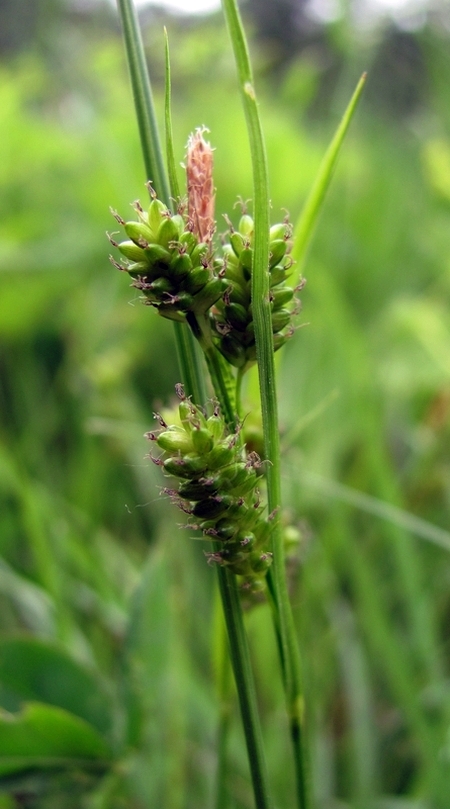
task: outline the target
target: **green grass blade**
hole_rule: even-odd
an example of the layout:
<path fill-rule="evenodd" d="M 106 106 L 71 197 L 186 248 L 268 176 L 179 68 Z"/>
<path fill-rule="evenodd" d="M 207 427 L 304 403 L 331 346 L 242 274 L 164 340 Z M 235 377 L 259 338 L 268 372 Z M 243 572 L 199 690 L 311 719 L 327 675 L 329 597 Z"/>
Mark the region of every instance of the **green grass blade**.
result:
<path fill-rule="evenodd" d="M 163 161 L 163 157 L 159 139 L 151 87 L 146 64 L 143 44 L 136 12 L 132 0 L 117 0 L 121 19 L 136 113 L 146 174 L 161 199 L 168 205 L 170 201 L 169 187 Z"/>
<path fill-rule="evenodd" d="M 173 134 L 171 108 L 171 73 L 169 44 L 167 30 L 164 28 L 165 46 L 165 127 L 166 149 L 166 156 L 169 179 L 170 189 L 173 200 L 176 201 L 180 198 L 180 192 L 176 169 L 176 165 L 173 142 Z"/>
<path fill-rule="evenodd" d="M 166 134 L 169 127 L 170 135 L 168 139 L 168 160 L 170 176 L 170 184 L 166 174 L 157 126 L 152 93 L 137 16 L 132 0 L 117 0 L 122 23 L 126 51 L 144 162 L 146 173 L 159 197 L 170 207 L 170 198 L 179 196 L 174 168 L 173 146 L 171 132 L 170 95 L 170 69 L 168 45 L 166 38 Z M 175 322 L 174 327 L 178 361 L 186 394 L 199 404 L 203 404 L 207 397 L 199 352 L 194 340 L 188 329 L 181 324 Z"/>
<path fill-rule="evenodd" d="M 358 83 L 346 110 L 322 161 L 315 181 L 298 220 L 294 232 L 294 244 L 291 257 L 298 263 L 297 273 L 301 272 L 306 255 L 324 200 L 327 190 L 330 184 L 340 150 L 364 88 L 367 74 L 363 73 Z"/>
<path fill-rule="evenodd" d="M 423 519 L 389 502 L 365 493 L 334 480 L 328 479 L 314 473 L 308 472 L 303 475 L 303 482 L 322 492 L 327 497 L 339 500 L 365 512 L 388 522 L 422 539 L 450 552 L 450 532 Z"/>

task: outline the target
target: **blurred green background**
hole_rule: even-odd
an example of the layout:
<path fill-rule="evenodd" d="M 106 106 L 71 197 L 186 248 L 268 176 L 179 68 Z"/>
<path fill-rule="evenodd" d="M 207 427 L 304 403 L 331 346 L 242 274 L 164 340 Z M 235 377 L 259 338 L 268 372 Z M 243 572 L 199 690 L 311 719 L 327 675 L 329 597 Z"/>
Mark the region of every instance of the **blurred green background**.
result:
<path fill-rule="evenodd" d="M 126 278 L 111 267 L 105 230 L 114 230 L 109 205 L 126 215 L 131 201 L 147 194 L 117 15 L 112 3 L 3 0 L 0 6 L 0 402 L 0 706 L 19 717 L 14 745 L 5 718 L 0 729 L 0 809 L 154 809 L 213 807 L 218 713 L 215 681 L 216 597 L 213 571 L 204 563 L 203 546 L 175 527 L 179 517 L 159 495 L 160 473 L 147 458 L 143 432 L 153 426 L 153 410 L 170 402 L 178 375 L 171 325 L 141 305 Z M 252 49 L 269 158 L 274 222 L 286 207 L 295 222 L 328 143 L 362 70 L 370 72 L 366 91 L 347 139 L 305 268 L 307 281 L 297 335 L 279 355 L 280 409 L 285 447 L 285 500 L 290 522 L 301 530 L 301 541 L 288 560 L 292 594 L 303 649 L 314 785 L 318 809 L 449 809 L 450 785 L 450 441 L 450 5 L 398 7 L 394 15 L 378 13 L 360 0 L 335 6 L 298 0 L 248 0 L 243 9 Z M 167 25 L 171 47 L 175 144 L 180 162 L 188 135 L 197 125 L 207 124 L 214 147 L 219 231 L 223 212 L 235 217 L 236 197 L 251 198 L 250 161 L 231 51 L 220 12 L 191 17 L 148 6 L 141 10 L 144 38 L 160 118 L 164 86 L 163 25 Z M 292 781 L 277 658 L 267 606 L 261 605 L 248 615 L 271 779 L 279 808 L 292 807 Z M 229 806 L 245 809 L 253 804 L 237 707 L 230 747 Z M 64 756 L 32 728 L 60 721 L 71 738 Z M 247 391 L 247 409 L 256 407 L 254 379 Z M 78 723 L 79 747 L 69 722 Z"/>

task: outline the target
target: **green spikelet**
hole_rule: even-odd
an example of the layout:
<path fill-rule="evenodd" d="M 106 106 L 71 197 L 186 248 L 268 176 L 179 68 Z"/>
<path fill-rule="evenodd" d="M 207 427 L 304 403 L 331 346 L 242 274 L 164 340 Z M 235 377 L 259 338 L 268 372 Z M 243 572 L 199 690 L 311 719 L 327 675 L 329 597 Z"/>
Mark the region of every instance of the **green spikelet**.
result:
<path fill-rule="evenodd" d="M 146 434 L 163 452 L 162 457 L 152 459 L 179 482 L 178 489 L 167 488 L 162 491 L 169 495 L 184 512 L 189 514 L 189 524 L 201 530 L 217 547 L 207 557 L 209 562 L 228 566 L 232 572 L 242 577 L 246 589 L 262 590 L 265 574 L 273 559 L 268 549 L 271 532 L 271 520 L 263 516 L 264 508 L 259 501 L 257 470 L 262 464 L 255 452 L 247 453 L 240 440 L 239 431 L 229 433 L 217 405 L 210 416 L 186 398 L 180 384 L 176 389 L 180 400 L 178 425 L 168 426 L 160 416 L 161 430 Z"/>
<path fill-rule="evenodd" d="M 234 366 L 245 369 L 256 360 L 256 352 L 251 301 L 251 277 L 253 265 L 253 248 L 254 230 L 253 219 L 245 212 L 236 231 L 230 224 L 229 242 L 223 246 L 223 280 L 227 288 L 220 300 L 215 303 L 211 318 L 216 337 L 216 345 L 224 357 Z M 286 221 L 270 227 L 270 256 L 268 270 L 270 274 L 272 317 L 272 324 L 274 337 L 274 350 L 280 348 L 294 333 L 292 320 L 298 309 L 299 302 L 295 295 L 300 287 L 294 289 L 286 285 L 292 263 L 289 255 L 291 247 L 291 225 Z"/>
<path fill-rule="evenodd" d="M 148 211 L 144 211 L 139 203 L 134 204 L 138 220 L 126 222 L 113 211 L 114 217 L 124 229 L 127 238 L 118 243 L 110 237 L 111 242 L 127 260 L 122 266 L 111 260 L 114 265 L 128 272 L 133 280 L 132 286 L 141 291 L 146 303 L 156 308 L 161 316 L 183 322 L 187 314 L 204 315 L 215 302 L 223 295 L 226 285 L 218 273 L 222 265 L 214 259 L 211 244 L 199 241 L 199 237 L 192 231 L 192 223 L 180 213 L 172 215 L 169 209 L 150 190 L 153 197 Z"/>

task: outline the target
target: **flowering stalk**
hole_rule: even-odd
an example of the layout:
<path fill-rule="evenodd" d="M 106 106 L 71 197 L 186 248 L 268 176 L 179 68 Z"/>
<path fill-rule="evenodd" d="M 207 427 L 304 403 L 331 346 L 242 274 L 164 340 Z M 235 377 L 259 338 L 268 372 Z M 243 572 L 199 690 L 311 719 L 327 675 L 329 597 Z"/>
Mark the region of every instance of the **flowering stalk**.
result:
<path fill-rule="evenodd" d="M 243 623 L 242 609 L 236 585 L 235 576 L 226 566 L 217 565 L 219 586 L 227 630 L 231 658 L 237 689 L 246 741 L 255 800 L 257 809 L 271 809 L 272 803 L 269 794 L 267 774 L 264 756 L 260 722 L 256 703 L 255 690 L 247 640 Z M 153 168 L 160 163 L 161 152 L 156 128 L 151 114 L 153 107 L 150 86 L 135 11 L 132 0 L 117 0 L 122 21 L 127 55 L 136 104 L 136 111 L 146 165 L 147 177 L 154 177 Z M 174 321 L 179 349 L 178 353 L 182 363 L 181 371 L 186 380 L 189 376 L 194 383 L 197 394 L 203 388 L 203 374 L 197 363 L 190 364 L 190 358 L 186 353 L 186 341 L 179 340 L 181 328 L 188 334 L 183 323 Z M 168 205 L 167 180 L 162 179 L 161 187 L 156 181 L 155 185 L 165 196 L 165 201 Z M 152 160 L 156 151 L 158 157 L 156 161 Z M 195 358 L 195 352 L 191 351 L 191 357 Z M 151 118 L 151 126 L 147 125 Z"/>
<path fill-rule="evenodd" d="M 178 200 L 177 211 L 171 210 L 154 121 L 145 106 L 152 103 L 136 21 L 131 0 L 119 0 L 141 135 L 148 177 L 153 175 L 162 200 L 148 183 L 151 199 L 148 210 L 135 203 L 136 220 L 127 222 L 114 213 L 129 239 L 118 242 L 110 237 L 123 256 L 122 263 L 112 259 L 114 265 L 131 276 L 133 286 L 142 292 L 143 301 L 174 322 L 182 372 L 188 396 L 180 392 L 179 424 L 161 423 L 162 430 L 148 435 L 166 455 L 153 459 L 180 482 L 177 489 L 164 489 L 215 545 L 208 561 L 216 564 L 234 672 L 245 732 L 257 809 L 270 807 L 259 719 L 237 584 L 237 579 L 249 590 L 260 590 L 267 581 L 278 645 L 296 766 L 298 807 L 304 809 L 310 806 L 304 736 L 304 705 L 299 651 L 287 591 L 280 514 L 281 504 L 280 453 L 273 353 L 293 335 L 292 319 L 299 308 L 296 294 L 303 282 L 293 288 L 286 285 L 291 269 L 291 225 L 286 221 L 270 228 L 268 177 L 264 143 L 247 47 L 236 0 L 222 0 L 233 44 L 249 133 L 254 177 L 254 220 L 244 211 L 236 230 L 230 222 L 229 241 L 218 255 L 214 248 L 214 188 L 212 176 L 212 150 L 199 129 L 189 140 L 187 150 L 187 212 L 179 197 L 174 160 L 170 116 L 170 86 L 166 91 L 166 136 L 173 197 Z M 256 472 L 261 463 L 252 453 L 246 454 L 238 423 L 242 377 L 253 363 L 258 363 L 263 423 L 269 517 L 264 517 L 256 487 Z M 305 221 L 313 227 L 349 119 L 348 115 L 327 157 Z M 204 402 L 203 375 L 194 351 L 193 336 L 203 350 L 220 408 L 209 415 L 198 406 Z M 360 89 L 351 102 L 353 114 Z M 166 40 L 166 70 L 168 75 L 168 49 Z"/>
<path fill-rule="evenodd" d="M 270 232 L 269 211 L 270 205 L 267 161 L 263 134 L 255 93 L 253 76 L 246 39 L 236 0 L 221 0 L 234 52 L 241 94 L 247 125 L 253 167 L 255 227 L 252 285 L 252 302 L 265 449 L 265 458 L 268 462 L 267 485 L 269 509 L 279 515 L 281 508 L 281 480 L 280 447 L 273 345 L 274 341 L 270 300 L 270 282 L 267 270 L 270 260 Z M 280 521 L 276 520 L 272 537 L 273 565 L 268 577 L 275 629 L 277 636 L 296 771 L 298 809 L 306 809 L 310 806 L 309 781 L 305 740 L 305 711 L 300 654 L 286 582 L 283 539 Z"/>

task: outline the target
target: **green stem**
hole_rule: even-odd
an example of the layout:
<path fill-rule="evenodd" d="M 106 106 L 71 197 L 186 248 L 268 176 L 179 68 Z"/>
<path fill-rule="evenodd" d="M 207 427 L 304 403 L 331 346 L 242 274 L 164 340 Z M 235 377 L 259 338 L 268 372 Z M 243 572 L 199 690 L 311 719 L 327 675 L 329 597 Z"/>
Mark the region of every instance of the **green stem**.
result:
<path fill-rule="evenodd" d="M 242 610 L 234 576 L 225 568 L 218 565 L 218 576 L 234 674 L 237 687 L 257 809 L 272 809 L 268 788 L 268 782 L 264 757 L 261 728 L 256 702 L 254 682 L 246 634 L 244 628 Z M 117 0 L 123 26 L 126 49 L 147 176 L 151 178 L 160 198 L 169 205 L 169 186 L 164 167 L 154 114 L 152 96 L 136 14 L 131 0 Z M 176 332 L 182 376 L 187 392 L 190 384 L 196 392 L 194 397 L 200 396 L 203 388 L 203 372 L 193 350 L 188 358 L 188 339 L 194 343 L 191 332 L 186 330 L 187 340 L 181 340 L 182 326 Z M 222 409 L 231 424 L 235 417 L 228 388 L 225 382 L 217 352 L 209 338 L 206 355 L 212 371 Z M 206 324 L 202 323 L 203 334 L 207 335 Z"/>
<path fill-rule="evenodd" d="M 253 169 L 255 230 L 252 281 L 252 299 L 265 449 L 267 465 L 268 510 L 276 515 L 272 541 L 273 565 L 269 572 L 269 583 L 274 610 L 274 622 L 278 640 L 297 775 L 297 797 L 299 809 L 306 809 L 310 805 L 304 737 L 304 703 L 300 654 L 286 583 L 283 538 L 279 516 L 281 508 L 281 471 L 275 372 L 269 291 L 269 213 L 270 205 L 267 160 L 261 123 L 257 103 L 247 43 L 236 0 L 222 0 L 223 7 L 234 51 L 242 99 L 247 125 Z"/>
<path fill-rule="evenodd" d="M 239 368 L 237 374 L 236 380 L 235 397 L 236 411 L 239 419 L 243 418 L 242 417 L 242 383 L 245 372 L 242 368 Z"/>
<path fill-rule="evenodd" d="M 226 629 L 222 611 L 217 603 L 220 613 L 215 608 L 216 618 L 214 625 L 214 634 L 213 643 L 215 655 L 215 667 L 219 708 L 218 738 L 217 749 L 217 769 L 215 809 L 226 809 L 229 803 L 229 790 L 227 782 L 228 764 L 228 744 L 233 712 L 232 671 L 228 651 Z"/>
<path fill-rule="evenodd" d="M 230 653 L 237 689 L 246 740 L 256 808 L 261 809 L 268 809 L 273 806 L 269 793 L 267 774 L 263 751 L 263 746 L 261 730 L 253 682 L 253 677 L 247 640 L 243 620 L 242 608 L 236 582 L 236 577 L 223 566 L 218 566 L 218 573 L 219 585 L 226 624 Z"/>
<path fill-rule="evenodd" d="M 182 376 L 184 388 L 186 395 L 191 397 L 194 403 L 202 405 L 207 401 L 208 396 L 205 381 L 205 376 L 201 371 L 201 356 L 197 345 L 190 331 L 185 324 L 174 322 L 175 337 L 178 363 Z"/>
<path fill-rule="evenodd" d="M 212 341 L 211 330 L 207 315 L 201 316 L 197 316 L 192 313 L 188 313 L 187 320 L 194 336 L 198 342 L 204 353 L 214 390 L 216 396 L 219 400 L 224 417 L 228 425 L 232 428 L 236 425 L 236 416 L 235 409 L 231 400 L 228 388 L 223 377 L 219 355 Z"/>

